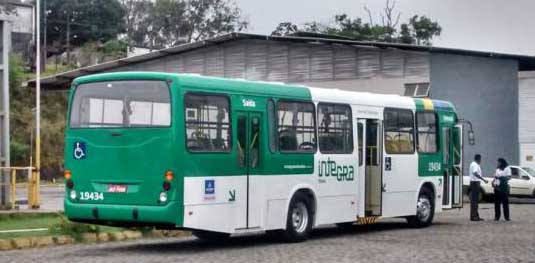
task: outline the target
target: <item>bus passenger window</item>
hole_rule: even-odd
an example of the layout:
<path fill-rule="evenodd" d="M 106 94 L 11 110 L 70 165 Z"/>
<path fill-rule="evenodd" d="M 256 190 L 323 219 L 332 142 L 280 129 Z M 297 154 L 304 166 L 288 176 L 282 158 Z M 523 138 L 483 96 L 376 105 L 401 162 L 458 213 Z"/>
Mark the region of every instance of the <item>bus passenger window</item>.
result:
<path fill-rule="evenodd" d="M 230 136 L 231 132 L 229 112 L 229 102 L 228 98 L 224 96 L 197 94 L 187 93 L 184 100 L 186 133 L 187 139 L 187 149 L 193 152 L 228 152 L 230 149 Z"/>
<path fill-rule="evenodd" d="M 315 115 L 314 104 L 309 102 L 284 102 L 282 101 L 278 103 L 278 136 L 279 148 L 281 152 L 316 152 L 315 124 Z"/>
<path fill-rule="evenodd" d="M 351 109 L 348 105 L 328 104 L 320 103 L 318 106 L 318 120 L 319 124 L 318 128 L 319 144 L 320 151 L 323 153 L 351 153 L 353 150 L 353 144 L 351 118 Z"/>
<path fill-rule="evenodd" d="M 435 112 L 417 112 L 416 115 L 417 122 L 418 144 L 418 151 L 422 153 L 435 153 L 438 151 L 437 140 L 437 120 Z"/>
<path fill-rule="evenodd" d="M 414 153 L 414 122 L 412 110 L 396 109 L 385 109 L 384 114 L 384 135 L 385 149 L 388 154 L 410 154 Z"/>

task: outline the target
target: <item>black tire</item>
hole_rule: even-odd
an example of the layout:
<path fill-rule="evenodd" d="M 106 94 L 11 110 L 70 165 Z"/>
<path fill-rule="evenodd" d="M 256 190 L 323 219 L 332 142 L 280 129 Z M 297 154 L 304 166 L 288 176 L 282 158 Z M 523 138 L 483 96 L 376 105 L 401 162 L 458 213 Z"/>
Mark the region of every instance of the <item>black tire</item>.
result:
<path fill-rule="evenodd" d="M 434 199 L 432 192 L 426 188 L 423 188 L 420 193 L 417 202 L 417 210 L 416 215 L 407 217 L 407 222 L 413 227 L 419 228 L 426 227 L 431 225 L 434 217 L 434 212 L 435 208 Z"/>
<path fill-rule="evenodd" d="M 230 234 L 226 233 L 198 230 L 194 230 L 193 232 L 192 230 L 192 234 L 199 239 L 205 241 L 215 242 L 219 242 L 227 240 L 230 236 Z"/>
<path fill-rule="evenodd" d="M 314 219 L 314 216 L 312 200 L 305 194 L 301 192 L 297 192 L 291 199 L 287 215 L 287 220 L 286 229 L 282 233 L 281 237 L 287 242 L 301 242 L 306 240 L 309 236 L 311 232 Z"/>

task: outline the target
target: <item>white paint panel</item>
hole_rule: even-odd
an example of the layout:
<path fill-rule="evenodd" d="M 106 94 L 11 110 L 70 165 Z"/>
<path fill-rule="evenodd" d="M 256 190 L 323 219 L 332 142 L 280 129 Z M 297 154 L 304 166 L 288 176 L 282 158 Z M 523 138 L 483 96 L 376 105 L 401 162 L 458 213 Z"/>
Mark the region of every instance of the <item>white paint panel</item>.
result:
<path fill-rule="evenodd" d="M 535 72 L 523 72 L 519 78 L 519 142 L 522 144 L 535 144 L 535 76 Z M 521 154 L 520 158 L 521 162 L 525 161 L 525 157 Z M 521 148 L 525 148 L 523 145 Z"/>
<path fill-rule="evenodd" d="M 530 167 L 535 169 L 535 143 L 521 143 L 520 146 L 520 166 L 525 167 Z"/>
<path fill-rule="evenodd" d="M 218 176 L 216 177 L 188 177 L 184 178 L 184 227 L 196 229 L 200 229 L 232 233 L 238 228 L 244 228 L 246 224 L 246 176 Z M 214 195 L 209 195 L 205 194 L 205 180 L 214 180 Z M 229 191 L 235 190 L 235 201 L 229 201 L 230 196 Z"/>
<path fill-rule="evenodd" d="M 389 192 L 387 193 L 383 193 L 383 212 L 382 217 L 393 217 L 411 215 L 415 214 L 416 204 L 416 192 Z"/>

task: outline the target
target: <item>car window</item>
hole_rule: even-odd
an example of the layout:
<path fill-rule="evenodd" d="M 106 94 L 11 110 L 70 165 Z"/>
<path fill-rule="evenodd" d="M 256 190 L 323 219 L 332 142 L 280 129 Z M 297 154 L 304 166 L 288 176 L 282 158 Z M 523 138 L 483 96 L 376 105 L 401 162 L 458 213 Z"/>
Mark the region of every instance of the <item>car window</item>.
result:
<path fill-rule="evenodd" d="M 511 170 L 512 178 L 519 178 L 519 169 L 514 167 L 511 167 Z"/>
<path fill-rule="evenodd" d="M 529 177 L 531 176 L 524 170 L 522 169 L 519 169 L 520 171 L 520 176 L 523 180 L 525 176 Z"/>
<path fill-rule="evenodd" d="M 526 174 L 529 174 L 531 176 L 535 176 L 535 172 L 532 168 L 526 167 L 521 168 L 528 173 Z"/>

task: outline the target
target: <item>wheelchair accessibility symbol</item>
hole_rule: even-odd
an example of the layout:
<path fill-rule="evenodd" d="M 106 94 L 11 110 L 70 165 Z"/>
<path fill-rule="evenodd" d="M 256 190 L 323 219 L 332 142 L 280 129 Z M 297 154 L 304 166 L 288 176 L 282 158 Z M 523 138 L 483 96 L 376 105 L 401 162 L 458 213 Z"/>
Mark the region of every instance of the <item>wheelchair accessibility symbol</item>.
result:
<path fill-rule="evenodd" d="M 86 154 L 86 146 L 84 142 L 75 142 L 73 148 L 74 148 L 73 153 L 73 157 L 78 160 L 83 159 L 85 158 Z"/>

